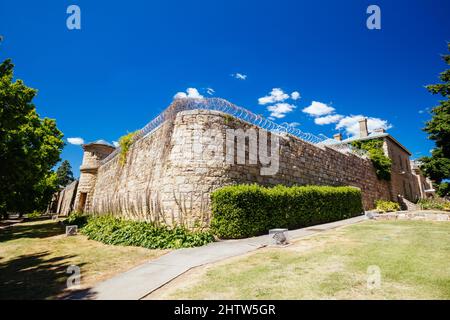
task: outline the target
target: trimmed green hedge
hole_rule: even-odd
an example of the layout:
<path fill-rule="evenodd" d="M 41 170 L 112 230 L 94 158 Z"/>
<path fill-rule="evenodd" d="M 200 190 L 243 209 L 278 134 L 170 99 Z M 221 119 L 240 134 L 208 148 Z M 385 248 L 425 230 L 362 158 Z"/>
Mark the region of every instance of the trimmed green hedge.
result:
<path fill-rule="evenodd" d="M 210 232 L 198 231 L 190 231 L 182 227 L 178 227 L 170 228 L 166 226 L 159 226 L 146 222 L 133 221 L 120 219 L 109 215 L 101 216 L 83 216 L 76 213 L 73 217 L 69 216 L 67 223 L 79 224 L 81 228 L 80 232 L 88 237 L 89 239 L 112 245 L 137 246 L 153 249 L 183 248 L 201 246 L 214 241 L 214 237 Z"/>
<path fill-rule="evenodd" d="M 220 188 L 211 194 L 213 216 L 211 223 L 212 232 L 220 238 L 243 238 L 263 234 L 272 228 L 286 228 L 291 229 L 298 228 L 335 221 L 359 215 L 363 212 L 361 193 L 359 189 L 351 187 L 307 186 L 296 186 L 292 187 L 280 186 L 269 188 L 256 185 L 238 185 Z"/>

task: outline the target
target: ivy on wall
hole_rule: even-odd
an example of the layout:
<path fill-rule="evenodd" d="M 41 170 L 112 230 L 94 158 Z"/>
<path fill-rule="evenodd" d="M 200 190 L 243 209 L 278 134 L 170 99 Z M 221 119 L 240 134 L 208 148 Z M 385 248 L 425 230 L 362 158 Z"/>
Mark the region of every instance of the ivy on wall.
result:
<path fill-rule="evenodd" d="M 131 132 L 133 133 L 129 133 L 123 136 L 119 139 L 119 144 L 121 149 L 120 154 L 120 158 L 119 160 L 121 165 L 125 165 L 125 164 L 127 160 L 127 154 L 130 147 L 133 141 L 134 135 L 135 137 L 136 132 Z"/>
<path fill-rule="evenodd" d="M 392 160 L 385 155 L 383 148 L 383 139 L 370 139 L 372 140 L 357 141 L 351 142 L 351 145 L 356 148 L 367 151 L 370 160 L 371 160 L 376 172 L 378 179 L 382 180 L 391 181 L 391 172 Z"/>

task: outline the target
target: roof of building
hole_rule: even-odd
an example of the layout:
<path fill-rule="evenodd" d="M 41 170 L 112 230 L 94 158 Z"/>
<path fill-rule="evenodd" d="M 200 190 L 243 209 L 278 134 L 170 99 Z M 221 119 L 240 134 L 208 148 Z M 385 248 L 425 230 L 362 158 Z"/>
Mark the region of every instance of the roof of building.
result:
<path fill-rule="evenodd" d="M 369 136 L 363 137 L 358 137 L 360 136 L 355 137 L 351 137 L 341 141 L 330 139 L 331 140 L 335 142 L 329 142 L 329 144 L 337 144 L 335 145 L 343 144 L 347 144 L 356 141 L 362 141 L 375 139 L 380 138 L 387 138 L 394 142 L 397 145 L 407 153 L 411 156 L 411 152 L 404 146 L 394 138 L 388 133 L 384 132 L 373 132 L 368 135 Z"/>
<path fill-rule="evenodd" d="M 115 148 L 114 146 L 105 140 L 101 139 L 99 140 L 85 144 L 84 146 L 92 145 L 96 144 L 101 145 L 103 145 Z"/>

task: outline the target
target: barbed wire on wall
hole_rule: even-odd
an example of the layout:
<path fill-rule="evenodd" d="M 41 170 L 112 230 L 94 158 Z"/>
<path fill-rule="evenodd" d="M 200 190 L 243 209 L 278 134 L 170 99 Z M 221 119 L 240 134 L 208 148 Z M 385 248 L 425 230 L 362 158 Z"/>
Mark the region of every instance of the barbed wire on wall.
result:
<path fill-rule="evenodd" d="M 181 98 L 174 100 L 172 104 L 144 127 L 136 132 L 133 138 L 133 143 L 151 133 L 162 125 L 166 120 L 174 118 L 177 113 L 181 111 L 194 110 L 198 109 L 219 111 L 230 115 L 271 132 L 281 134 L 290 134 L 308 143 L 316 145 L 325 145 L 340 152 L 347 153 L 352 153 L 361 156 L 360 154 L 348 145 L 344 144 L 336 144 L 336 140 L 327 137 L 323 135 L 318 136 L 313 134 L 304 132 L 297 128 L 286 123 L 282 124 L 278 124 L 273 121 L 262 116 L 254 113 L 242 107 L 237 106 L 222 98 L 203 98 L 199 99 L 191 98 Z M 115 157 L 121 151 L 119 146 L 110 155 L 101 161 L 103 165 Z"/>

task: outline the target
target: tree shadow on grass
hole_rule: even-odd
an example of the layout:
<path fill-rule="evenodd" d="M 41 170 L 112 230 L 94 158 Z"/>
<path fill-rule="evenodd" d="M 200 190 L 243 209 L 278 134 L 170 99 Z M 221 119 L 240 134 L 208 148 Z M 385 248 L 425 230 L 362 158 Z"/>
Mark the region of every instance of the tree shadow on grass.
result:
<path fill-rule="evenodd" d="M 57 222 L 51 222 L 45 221 L 39 224 L 29 224 L 13 225 L 6 229 L 1 231 L 0 236 L 0 242 L 8 241 L 20 238 L 43 238 L 50 237 L 58 235 L 63 234 L 65 229 L 61 223 Z"/>
<path fill-rule="evenodd" d="M 56 257 L 48 257 L 49 252 L 45 251 L 40 253 L 20 256 L 10 261 L 3 261 L 0 256 L 0 300 L 35 300 L 60 298 L 64 298 L 66 286 L 67 279 L 72 273 L 66 273 L 67 269 L 70 265 L 67 260 L 74 256 L 67 255 Z M 80 290 L 86 299 L 90 297 L 90 290 Z M 83 264 L 77 266 L 81 268 Z"/>

